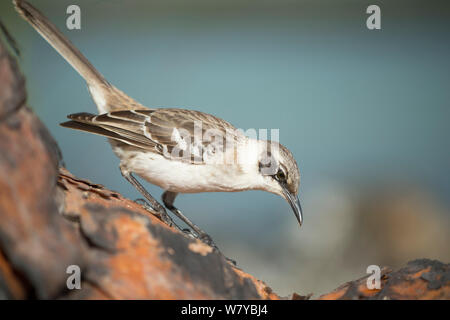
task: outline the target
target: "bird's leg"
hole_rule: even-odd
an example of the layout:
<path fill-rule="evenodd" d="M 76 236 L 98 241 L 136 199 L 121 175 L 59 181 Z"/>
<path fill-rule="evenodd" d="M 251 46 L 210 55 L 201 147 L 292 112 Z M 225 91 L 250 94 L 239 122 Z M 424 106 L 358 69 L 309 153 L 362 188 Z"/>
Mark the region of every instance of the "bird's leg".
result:
<path fill-rule="evenodd" d="M 153 210 L 154 212 L 155 210 L 146 200 L 142 198 L 139 198 L 134 201 L 134 202 L 139 204 L 143 206 L 145 209 L 153 214 Z M 183 229 L 172 220 L 172 224 L 180 231 L 182 232 L 186 232 L 187 229 Z M 169 225 L 169 223 L 165 222 L 166 223 Z"/>
<path fill-rule="evenodd" d="M 136 179 L 130 172 L 121 166 L 120 165 L 120 170 L 124 178 L 138 190 L 150 203 L 151 209 L 159 213 L 162 220 L 164 222 L 171 227 L 174 226 L 178 227 L 173 221 L 167 213 L 163 206 L 146 191 L 145 189 Z"/>
<path fill-rule="evenodd" d="M 165 191 L 162 196 L 162 200 L 165 206 L 192 229 L 194 230 L 200 240 L 214 248 L 215 250 L 219 251 L 218 248 L 210 236 L 202 230 L 195 224 L 189 220 L 186 216 L 182 214 L 182 212 L 173 205 L 175 199 L 177 195 L 175 192 Z"/>

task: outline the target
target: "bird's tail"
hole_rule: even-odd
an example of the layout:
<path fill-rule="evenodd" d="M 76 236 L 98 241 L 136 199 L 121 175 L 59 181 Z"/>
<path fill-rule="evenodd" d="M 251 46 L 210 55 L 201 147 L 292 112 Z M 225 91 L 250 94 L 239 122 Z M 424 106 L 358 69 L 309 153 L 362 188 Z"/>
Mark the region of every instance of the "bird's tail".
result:
<path fill-rule="evenodd" d="M 99 73 L 79 50 L 59 31 L 55 25 L 38 10 L 29 3 L 22 0 L 13 0 L 13 3 L 16 9 L 25 20 L 30 23 L 31 26 L 58 52 L 64 57 L 67 61 L 86 81 L 89 86 L 108 83 L 100 73 Z"/>

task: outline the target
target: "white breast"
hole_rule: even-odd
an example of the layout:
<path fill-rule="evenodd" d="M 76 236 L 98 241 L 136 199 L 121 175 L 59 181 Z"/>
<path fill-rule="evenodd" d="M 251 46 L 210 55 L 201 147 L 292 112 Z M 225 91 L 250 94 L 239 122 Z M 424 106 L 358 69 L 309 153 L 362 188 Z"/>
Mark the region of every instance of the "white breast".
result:
<path fill-rule="evenodd" d="M 241 152 L 242 157 L 241 164 L 231 163 L 226 164 L 222 163 L 196 164 L 175 160 L 170 160 L 159 154 L 148 152 L 141 150 L 125 151 L 117 146 L 113 148 L 115 153 L 121 160 L 121 164 L 125 166 L 128 170 L 137 174 L 149 182 L 160 187 L 165 190 L 181 193 L 222 192 L 230 192 L 247 190 L 252 188 L 255 184 L 259 183 L 261 178 L 258 173 L 257 160 L 257 153 L 250 149 L 244 147 L 245 152 Z"/>

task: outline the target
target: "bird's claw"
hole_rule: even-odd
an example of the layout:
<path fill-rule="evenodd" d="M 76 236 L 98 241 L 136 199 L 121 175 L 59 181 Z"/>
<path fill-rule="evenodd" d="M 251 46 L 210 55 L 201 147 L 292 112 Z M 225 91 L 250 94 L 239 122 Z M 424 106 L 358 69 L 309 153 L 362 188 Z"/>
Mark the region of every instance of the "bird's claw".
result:
<path fill-rule="evenodd" d="M 194 239 L 198 238 L 197 237 L 197 235 L 191 230 L 187 228 L 180 230 L 186 235 Z"/>
<path fill-rule="evenodd" d="M 175 225 L 173 221 L 167 213 L 165 209 L 161 206 L 157 209 L 153 208 L 145 199 L 140 198 L 135 200 L 135 202 L 141 205 L 148 211 L 155 215 L 155 211 L 158 214 L 160 219 L 170 227 L 174 226 Z"/>

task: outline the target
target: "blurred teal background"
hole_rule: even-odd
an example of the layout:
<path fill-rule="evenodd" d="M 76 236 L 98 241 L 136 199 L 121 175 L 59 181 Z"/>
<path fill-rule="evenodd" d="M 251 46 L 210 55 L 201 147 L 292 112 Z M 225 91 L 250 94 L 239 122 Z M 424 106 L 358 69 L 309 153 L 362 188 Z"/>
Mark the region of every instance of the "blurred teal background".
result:
<path fill-rule="evenodd" d="M 227 256 L 236 260 L 243 269 L 262 279 L 278 293 L 324 293 L 344 282 L 364 275 L 368 265 L 374 264 L 398 267 L 412 259 L 426 257 L 449 262 L 450 152 L 450 7 L 447 1 L 260 1 L 238 0 L 216 1 L 203 0 L 117 1 L 60 1 L 30 1 L 48 16 L 113 84 L 148 107 L 175 106 L 195 109 L 216 115 L 241 128 L 280 128 L 280 141 L 294 153 L 301 171 L 301 196 L 306 220 L 300 230 L 287 202 L 271 194 L 258 192 L 181 195 L 176 203 L 188 216 L 212 236 Z M 22 53 L 20 63 L 27 78 L 28 102 L 50 130 L 61 148 L 66 166 L 75 175 L 100 183 L 133 199 L 141 197 L 119 174 L 118 161 L 103 138 L 59 127 L 69 113 L 97 111 L 82 79 L 36 32 L 16 15 L 9 0 L 0 3 L 0 17 L 18 42 Z M 71 4 L 80 5 L 82 15 L 82 30 L 66 30 L 66 7 Z M 372 3 L 381 6 L 382 30 L 367 30 L 365 9 Z M 151 193 L 159 198 L 161 189 L 145 184 Z"/>

